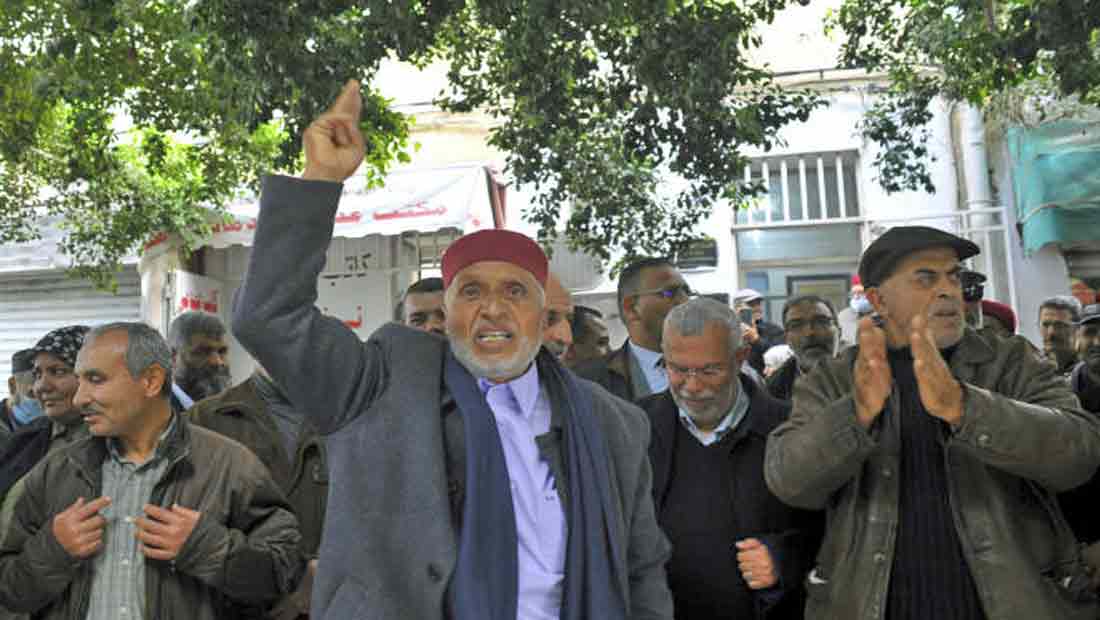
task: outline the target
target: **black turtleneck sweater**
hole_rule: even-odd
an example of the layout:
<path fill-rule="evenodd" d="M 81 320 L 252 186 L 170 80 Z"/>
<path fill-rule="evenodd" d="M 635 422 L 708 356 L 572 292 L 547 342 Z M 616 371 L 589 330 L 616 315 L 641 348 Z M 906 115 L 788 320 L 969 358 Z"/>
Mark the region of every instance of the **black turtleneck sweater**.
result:
<path fill-rule="evenodd" d="M 901 433 L 899 508 L 899 522 L 887 603 L 886 620 L 980 620 L 984 617 L 976 587 L 965 558 L 950 505 L 948 476 L 944 442 L 949 430 L 946 423 L 928 413 L 921 402 L 910 349 L 889 351 L 889 360 L 899 398 L 897 409 L 889 414 L 897 415 Z M 949 360 L 954 349 L 943 350 L 944 359 Z"/>

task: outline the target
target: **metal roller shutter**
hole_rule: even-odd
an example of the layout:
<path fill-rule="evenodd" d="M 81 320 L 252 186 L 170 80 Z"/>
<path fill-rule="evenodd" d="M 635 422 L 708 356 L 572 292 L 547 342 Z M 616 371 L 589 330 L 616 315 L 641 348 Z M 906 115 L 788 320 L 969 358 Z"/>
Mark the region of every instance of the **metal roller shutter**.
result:
<path fill-rule="evenodd" d="M 32 346 L 39 338 L 52 329 L 73 324 L 98 325 L 114 321 L 140 321 L 141 295 L 140 279 L 135 267 L 129 266 L 118 276 L 118 293 L 102 292 L 86 281 L 69 278 L 61 271 L 33 274 L 11 274 L 0 277 L 0 380 L 3 386 L 0 393 L 7 397 L 7 379 L 10 375 L 11 356 L 14 352 Z"/>
<path fill-rule="evenodd" d="M 1065 255 L 1069 270 L 1071 276 L 1090 279 L 1100 279 L 1100 245 L 1091 248 L 1079 247 L 1065 252 Z"/>

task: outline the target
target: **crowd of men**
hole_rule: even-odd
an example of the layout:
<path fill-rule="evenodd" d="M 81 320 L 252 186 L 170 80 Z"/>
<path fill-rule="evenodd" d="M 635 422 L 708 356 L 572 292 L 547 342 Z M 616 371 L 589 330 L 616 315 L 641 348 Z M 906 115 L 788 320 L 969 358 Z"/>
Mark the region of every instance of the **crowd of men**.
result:
<path fill-rule="evenodd" d="M 14 357 L 0 428 L 0 617 L 66 619 L 242 618 L 603 619 L 1095 619 L 1100 617 L 1100 524 L 1093 501 L 1100 485 L 1100 306 L 1065 296 L 1042 302 L 1039 348 L 1017 335 L 1013 309 L 982 296 L 984 277 L 963 267 L 980 250 L 973 243 L 937 229 L 903 226 L 887 230 L 863 252 L 847 309 L 812 294 L 787 299 L 776 325 L 765 320 L 764 294 L 743 288 L 731 304 L 694 294 L 673 262 L 655 257 L 633 262 L 619 274 L 616 302 L 628 339 L 612 351 L 603 314 L 574 302 L 537 244 L 519 233 L 492 229 L 461 237 L 443 255 L 441 275 L 408 286 L 389 323 L 364 341 L 313 304 L 343 183 L 364 157 L 355 83 L 303 135 L 307 166 L 301 178 L 266 178 L 252 259 L 234 305 L 231 330 L 260 366 L 243 382 L 230 386 L 227 327 L 210 314 L 187 313 L 173 321 L 166 338 L 140 322 L 57 328 Z"/>

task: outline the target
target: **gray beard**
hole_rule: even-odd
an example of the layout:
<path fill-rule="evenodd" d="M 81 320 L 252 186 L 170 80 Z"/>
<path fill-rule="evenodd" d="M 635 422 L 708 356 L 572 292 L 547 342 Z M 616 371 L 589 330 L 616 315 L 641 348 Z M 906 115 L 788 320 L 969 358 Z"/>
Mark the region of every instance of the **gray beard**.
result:
<path fill-rule="evenodd" d="M 510 359 L 491 364 L 482 363 L 468 346 L 454 338 L 449 341 L 456 358 L 474 377 L 492 380 L 497 380 L 516 377 L 523 374 L 534 360 L 539 350 L 539 345 L 532 346 L 530 340 L 524 337 L 520 341 L 520 347 L 516 354 Z"/>
<path fill-rule="evenodd" d="M 228 367 L 221 367 L 217 369 L 210 367 L 199 368 L 181 367 L 177 373 L 175 380 L 178 386 L 190 397 L 196 402 L 205 398 L 222 393 L 230 387 L 232 379 Z"/>
<path fill-rule="evenodd" d="M 730 408 L 737 400 L 738 394 L 732 383 L 716 391 L 715 395 L 720 401 L 722 396 L 728 395 L 729 404 L 724 407 L 714 404 L 707 407 L 702 411 L 692 410 L 685 405 L 675 389 L 670 388 L 669 392 L 678 408 L 688 414 L 698 427 L 714 427 L 730 412 Z M 730 381 L 740 381 L 736 376 Z M 737 385 L 738 390 L 741 385 Z"/>

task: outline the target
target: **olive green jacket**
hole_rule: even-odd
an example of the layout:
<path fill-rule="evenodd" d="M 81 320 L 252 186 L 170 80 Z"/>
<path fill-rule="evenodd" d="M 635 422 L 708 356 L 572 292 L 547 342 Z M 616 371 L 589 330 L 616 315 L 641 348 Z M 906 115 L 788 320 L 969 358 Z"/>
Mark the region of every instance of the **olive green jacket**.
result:
<path fill-rule="evenodd" d="M 297 555 L 299 534 L 296 520 L 282 494 L 256 456 L 237 443 L 205 429 L 192 427 L 181 417 L 165 441 L 169 467 L 154 488 L 149 502 L 164 507 L 177 504 L 195 509 L 202 515 L 174 562 L 145 559 L 146 608 L 143 618 L 161 620 L 236 620 L 238 605 L 269 603 L 289 593 L 297 582 L 301 568 Z M 84 620 L 87 614 L 93 577 L 91 560 L 73 560 L 53 534 L 52 519 L 79 498 L 97 498 L 102 492 L 102 463 L 109 456 L 104 438 L 91 436 L 47 456 L 24 479 L 26 488 L 16 507 L 14 517 L 0 544 L 0 603 L 15 612 L 28 612 L 38 620 Z"/>
<path fill-rule="evenodd" d="M 986 339 L 968 329 L 951 360 L 950 369 L 964 387 L 964 416 L 961 426 L 944 436 L 946 469 L 949 473 L 949 498 L 963 550 L 988 620 L 1095 619 L 1098 614 L 1073 537 L 1052 495 L 1085 483 L 1100 464 L 1100 419 L 1083 411 L 1069 387 L 1023 338 Z M 893 410 L 896 393 L 868 431 L 857 422 L 853 397 L 853 367 L 859 347 L 851 347 L 837 359 L 821 364 L 796 384 L 791 417 L 770 435 L 765 464 L 766 483 L 779 498 L 796 507 L 827 510 L 827 530 L 815 567 L 807 579 L 807 620 L 883 619 L 898 525 L 900 428 Z"/>

